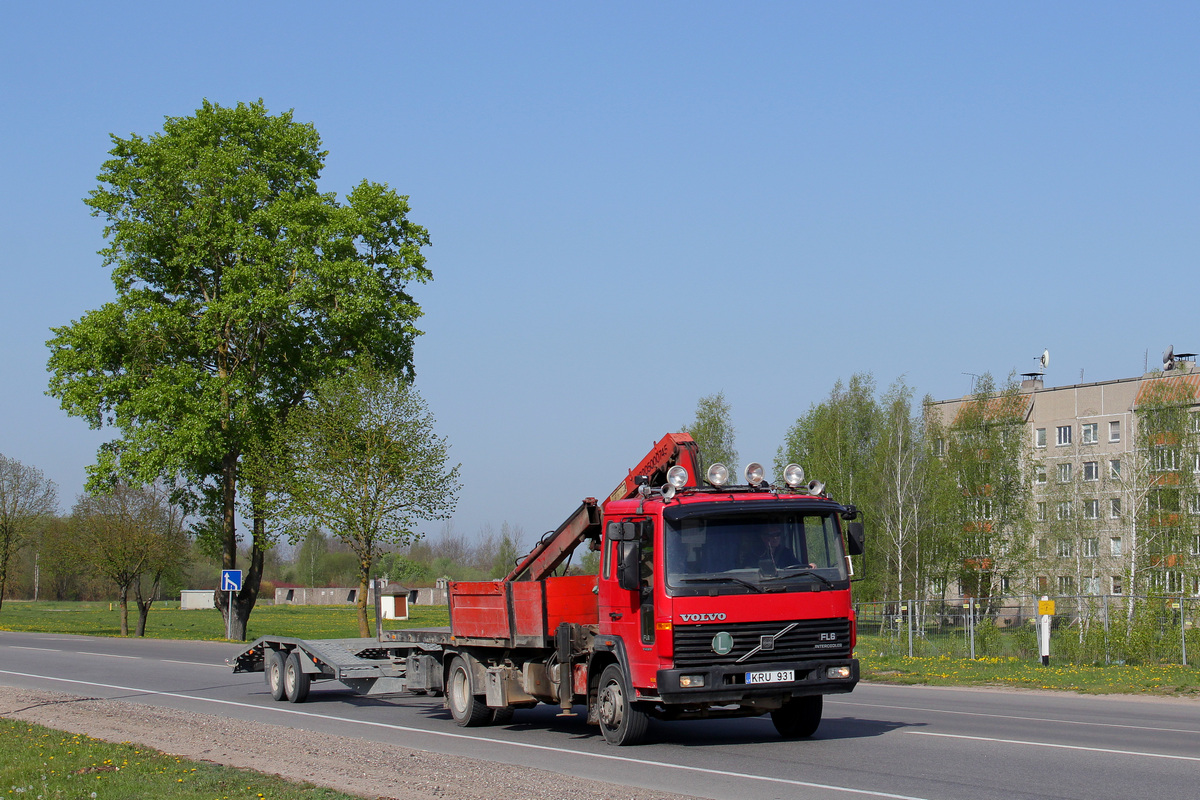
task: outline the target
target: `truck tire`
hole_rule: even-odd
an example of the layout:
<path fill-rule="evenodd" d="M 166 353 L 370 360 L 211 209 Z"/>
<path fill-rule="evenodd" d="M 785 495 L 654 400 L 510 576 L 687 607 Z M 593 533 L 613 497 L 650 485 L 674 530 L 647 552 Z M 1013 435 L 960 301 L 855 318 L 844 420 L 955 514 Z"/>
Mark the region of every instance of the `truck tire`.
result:
<path fill-rule="evenodd" d="M 509 706 L 505 708 L 491 709 L 492 713 L 491 723 L 498 725 L 508 724 L 512 720 L 515 710 Z"/>
<path fill-rule="evenodd" d="M 295 650 L 287 657 L 284 668 L 284 682 L 286 689 L 287 699 L 293 703 L 300 703 L 305 701 L 309 693 L 311 680 L 309 675 L 303 671 L 299 651 Z"/>
<path fill-rule="evenodd" d="M 632 694 L 623 670 L 619 664 L 610 664 L 602 671 L 597 696 L 597 714 L 604 737 L 609 744 L 620 746 L 637 745 L 644 739 L 648 725 L 648 716 L 632 699 Z"/>
<path fill-rule="evenodd" d="M 445 689 L 448 706 L 455 723 L 461 727 L 475 727 L 488 724 L 493 720 L 493 711 L 474 691 L 472 672 L 466 660 L 460 656 L 456 656 L 451 663 Z"/>
<path fill-rule="evenodd" d="M 264 678 L 272 697 L 276 701 L 282 701 L 288 698 L 283 676 L 284 670 L 285 654 L 280 651 L 268 648 L 264 655 Z"/>
<path fill-rule="evenodd" d="M 824 698 L 820 695 L 811 696 L 792 698 L 779 709 L 771 712 L 771 719 L 779 734 L 785 738 L 806 738 L 813 735 L 821 722 Z"/>

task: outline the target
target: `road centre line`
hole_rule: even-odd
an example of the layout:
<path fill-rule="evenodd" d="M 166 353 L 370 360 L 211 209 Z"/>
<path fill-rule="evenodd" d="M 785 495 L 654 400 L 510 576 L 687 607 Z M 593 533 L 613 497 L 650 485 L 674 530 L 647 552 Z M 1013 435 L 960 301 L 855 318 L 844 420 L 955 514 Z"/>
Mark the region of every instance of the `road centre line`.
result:
<path fill-rule="evenodd" d="M 264 710 L 304 717 L 341 722 L 410 733 L 474 741 L 559 754 L 566 752 L 579 756 L 672 770 L 816 789 L 888 800 L 930 800 L 913 796 L 810 782 L 727 771 L 600 753 L 592 753 L 566 748 L 419 728 L 301 711 L 293 708 L 275 707 L 118 685 L 45 676 L 0 669 L 0 675 L 8 675 L 166 697 L 237 707 L 260 712 Z"/>
<path fill-rule="evenodd" d="M 143 657 L 135 656 L 95 653 L 80 651 L 67 651 L 56 648 L 49 648 L 9 645 L 8 649 L 15 649 L 30 650 L 61 653 L 68 652 L 76 652 L 83 654 L 103 656 L 116 658 L 137 659 L 142 659 Z M 228 670 L 229 666 L 226 664 L 219 664 L 208 662 L 196 662 L 166 659 L 157 659 L 162 663 L 170 663 L 197 666 L 211 667 Z"/>
<path fill-rule="evenodd" d="M 1027 741 L 922 731 L 905 730 L 904 734 L 979 741 L 997 744 L 1009 744 L 1092 752 L 1108 754 L 1137 756 L 1164 759 L 1200 762 L 1200 757 L 1113 749 L 1043 742 Z"/>
<path fill-rule="evenodd" d="M 186 665 L 220 668 L 227 671 L 231 668 L 226 664 L 220 664 L 200 662 L 195 662 L 167 659 L 158 659 L 162 663 L 168 663 Z"/>
<path fill-rule="evenodd" d="M 1012 720 L 1017 721 L 1037 722 L 1125 729 L 1170 733 L 1179 733 L 1200 735 L 1200 730 L 1192 729 L 1181 729 L 1076 720 L 1034 717 L 920 707 L 901 706 L 875 703 L 863 703 L 826 699 L 826 705 L 842 705 L 893 710 L 900 710 Z"/>
<path fill-rule="evenodd" d="M 56 652 L 60 653 L 65 651 L 55 648 L 48 648 L 24 646 L 12 645 L 7 645 L 7 649 L 16 649 L 40 651 L 51 652 Z"/>

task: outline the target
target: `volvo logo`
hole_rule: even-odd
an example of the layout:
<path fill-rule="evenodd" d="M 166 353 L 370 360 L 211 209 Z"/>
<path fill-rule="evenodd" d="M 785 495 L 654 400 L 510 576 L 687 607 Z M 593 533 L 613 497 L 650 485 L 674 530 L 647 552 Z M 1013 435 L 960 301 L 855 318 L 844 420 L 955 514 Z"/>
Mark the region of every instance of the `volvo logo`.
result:
<path fill-rule="evenodd" d="M 727 615 L 723 612 L 717 612 L 715 613 L 699 613 L 687 614 L 689 613 L 680 614 L 680 621 L 685 622 L 725 621 Z"/>

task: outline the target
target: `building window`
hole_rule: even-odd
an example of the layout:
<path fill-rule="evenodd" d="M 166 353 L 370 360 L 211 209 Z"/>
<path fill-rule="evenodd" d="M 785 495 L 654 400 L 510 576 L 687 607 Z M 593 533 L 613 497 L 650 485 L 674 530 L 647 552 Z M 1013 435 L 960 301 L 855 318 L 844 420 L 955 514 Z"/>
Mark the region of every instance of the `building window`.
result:
<path fill-rule="evenodd" d="M 1007 594 L 1011 592 L 1011 585 L 1010 578 L 1006 576 L 1002 576 L 1000 580 L 1001 586 L 1001 591 L 1003 594 Z"/>
<path fill-rule="evenodd" d="M 1083 477 L 1085 481 L 1094 481 L 1098 480 L 1099 474 L 1098 462 L 1094 461 L 1083 462 Z"/>
<path fill-rule="evenodd" d="M 1060 520 L 1068 520 L 1072 518 L 1072 514 L 1071 503 L 1068 501 L 1063 501 L 1058 503 L 1057 510 L 1057 518 Z"/>
<path fill-rule="evenodd" d="M 1037 585 L 1039 594 L 1044 594 L 1047 592 L 1049 585 L 1049 580 L 1047 576 L 1037 576 Z"/>
<path fill-rule="evenodd" d="M 1068 425 L 1066 426 L 1058 426 L 1056 429 L 1056 446 L 1063 446 L 1071 444 L 1072 440 L 1072 426 Z"/>
<path fill-rule="evenodd" d="M 1061 483 L 1065 483 L 1070 482 L 1071 478 L 1072 466 L 1070 462 L 1063 462 L 1058 465 L 1058 481 Z"/>
<path fill-rule="evenodd" d="M 938 457 L 943 457 L 945 453 L 945 440 L 942 438 L 936 438 L 934 441 L 934 454 Z"/>
<path fill-rule="evenodd" d="M 1098 556 L 1098 539 L 1094 538 L 1086 538 L 1082 540 L 1082 557 L 1093 558 Z"/>
<path fill-rule="evenodd" d="M 1045 466 L 1039 464 L 1035 469 L 1035 484 L 1045 484 L 1047 481 L 1047 474 Z"/>
<path fill-rule="evenodd" d="M 1058 541 L 1057 546 L 1057 555 L 1061 558 L 1071 558 L 1073 554 L 1072 542 L 1069 540 L 1063 539 Z"/>
<path fill-rule="evenodd" d="M 1098 423 L 1089 423 L 1081 425 L 1082 444 L 1094 444 L 1098 443 Z"/>
<path fill-rule="evenodd" d="M 1120 459 L 1112 459 L 1109 461 L 1110 471 L 1110 479 L 1115 480 L 1119 480 L 1121 476 L 1121 463 Z"/>
<path fill-rule="evenodd" d="M 1047 551 L 1046 544 L 1044 539 L 1038 539 L 1036 542 L 1036 554 L 1038 558 L 1045 558 L 1047 555 Z"/>
<path fill-rule="evenodd" d="M 1123 582 L 1121 576 L 1111 576 L 1111 591 L 1113 595 L 1121 595 L 1123 592 Z"/>
<path fill-rule="evenodd" d="M 1093 520 L 1098 519 L 1099 515 L 1099 501 L 1096 499 L 1089 499 L 1084 502 L 1084 515 L 1086 519 Z"/>
<path fill-rule="evenodd" d="M 1188 428 L 1189 432 L 1194 433 L 1200 432 L 1200 414 L 1194 413 L 1190 413 L 1189 416 Z"/>
<path fill-rule="evenodd" d="M 1122 554 L 1122 541 L 1121 537 L 1112 537 L 1110 540 L 1110 554 L 1115 557 L 1120 557 Z"/>
<path fill-rule="evenodd" d="M 1200 494 L 1193 494 L 1189 499 L 1189 512 L 1192 514 L 1200 514 Z"/>
<path fill-rule="evenodd" d="M 1121 438 L 1120 425 L 1120 421 L 1109 421 L 1109 442 L 1119 442 Z"/>
<path fill-rule="evenodd" d="M 1154 449 L 1152 453 L 1152 462 L 1154 471 L 1179 471 L 1179 453 L 1178 449 L 1173 447 L 1159 446 Z"/>
<path fill-rule="evenodd" d="M 1193 453 L 1193 473 L 1200 474 L 1200 451 Z"/>
<path fill-rule="evenodd" d="M 1074 594 L 1074 580 L 1073 576 L 1058 576 L 1058 593 L 1061 595 L 1070 595 Z"/>
<path fill-rule="evenodd" d="M 1046 521 L 1047 517 L 1047 504 L 1044 502 L 1038 502 L 1036 507 L 1037 521 Z"/>
<path fill-rule="evenodd" d="M 1083 593 L 1090 595 L 1100 595 L 1100 582 L 1099 577 L 1095 576 L 1083 577 Z"/>
<path fill-rule="evenodd" d="M 1121 502 L 1120 498 L 1110 498 L 1110 519 L 1118 519 L 1121 515 Z"/>
<path fill-rule="evenodd" d="M 1047 445 L 1046 428 L 1039 428 L 1035 430 L 1035 447 L 1040 448 L 1045 448 Z"/>
<path fill-rule="evenodd" d="M 1193 535 L 1191 550 L 1191 556 L 1200 556 L 1200 534 Z"/>

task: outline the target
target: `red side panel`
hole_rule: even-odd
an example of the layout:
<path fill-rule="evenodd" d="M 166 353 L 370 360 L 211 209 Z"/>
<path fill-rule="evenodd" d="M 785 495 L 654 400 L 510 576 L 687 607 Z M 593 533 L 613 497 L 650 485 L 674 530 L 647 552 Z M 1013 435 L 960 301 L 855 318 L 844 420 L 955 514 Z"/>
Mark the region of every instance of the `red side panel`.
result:
<path fill-rule="evenodd" d="M 511 633 L 505 588 L 507 583 L 488 581 L 484 582 L 454 582 L 450 583 L 449 600 L 451 609 L 452 633 L 456 637 L 479 638 L 509 638 Z"/>
<path fill-rule="evenodd" d="M 542 598 L 543 583 L 539 581 L 518 581 L 507 584 L 512 592 L 516 636 L 520 639 L 524 637 L 542 637 L 546 635 L 546 625 L 545 610 Z"/>
<path fill-rule="evenodd" d="M 544 581 L 546 598 L 546 630 L 549 635 L 553 635 L 560 623 L 565 622 L 585 625 L 598 623 L 598 598 L 596 593 L 597 575 L 583 575 L 548 578 Z"/>

